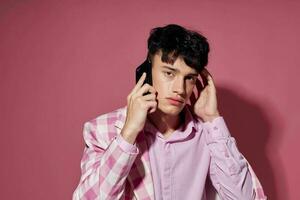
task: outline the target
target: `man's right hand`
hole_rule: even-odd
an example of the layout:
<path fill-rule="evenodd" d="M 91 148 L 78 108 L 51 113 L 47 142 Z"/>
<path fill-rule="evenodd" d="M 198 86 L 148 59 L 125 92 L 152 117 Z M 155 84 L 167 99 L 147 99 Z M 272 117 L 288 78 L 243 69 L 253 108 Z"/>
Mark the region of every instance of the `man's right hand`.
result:
<path fill-rule="evenodd" d="M 156 90 L 152 86 L 147 83 L 143 85 L 146 77 L 145 71 L 131 92 L 127 97 L 127 113 L 125 123 L 123 128 L 121 134 L 126 141 L 132 144 L 134 144 L 136 138 L 138 134 L 144 127 L 148 113 L 152 113 L 156 111 L 157 107 L 156 94 Z M 144 95 L 142 94 L 149 92 L 151 94 Z"/>

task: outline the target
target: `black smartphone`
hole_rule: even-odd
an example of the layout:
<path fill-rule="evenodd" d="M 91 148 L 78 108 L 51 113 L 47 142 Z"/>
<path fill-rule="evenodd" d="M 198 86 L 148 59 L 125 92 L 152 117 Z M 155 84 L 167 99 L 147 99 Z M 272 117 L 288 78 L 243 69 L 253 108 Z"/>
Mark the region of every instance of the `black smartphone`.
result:
<path fill-rule="evenodd" d="M 152 85 L 152 71 L 151 73 L 152 69 L 151 64 L 147 58 L 141 65 L 136 68 L 136 83 L 138 82 L 144 71 L 145 73 L 146 71 L 146 78 L 143 84 L 148 83 L 150 85 Z M 150 92 L 149 92 L 142 94 L 145 95 L 150 94 Z"/>
<path fill-rule="evenodd" d="M 136 84 L 142 75 L 144 71 L 145 73 L 146 71 L 146 78 L 144 82 L 144 84 L 147 83 L 150 85 L 152 85 L 152 75 L 151 71 L 152 69 L 151 64 L 147 58 L 141 65 L 136 68 Z"/>

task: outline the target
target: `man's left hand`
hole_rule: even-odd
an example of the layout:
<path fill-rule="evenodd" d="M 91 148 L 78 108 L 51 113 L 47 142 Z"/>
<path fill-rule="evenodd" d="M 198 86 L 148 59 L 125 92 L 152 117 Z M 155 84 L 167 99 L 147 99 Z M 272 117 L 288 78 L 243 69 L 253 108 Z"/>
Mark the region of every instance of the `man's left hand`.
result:
<path fill-rule="evenodd" d="M 210 123 L 214 119 L 220 116 L 219 112 L 217 108 L 217 103 L 216 88 L 213 80 L 212 77 L 208 71 L 204 68 L 201 72 L 200 75 L 203 81 L 204 87 L 202 85 L 199 79 L 197 79 L 196 84 L 197 89 L 200 94 L 200 96 L 198 93 L 198 98 L 196 98 L 194 92 L 191 96 L 191 103 L 193 111 L 194 114 L 205 122 L 210 121 Z"/>

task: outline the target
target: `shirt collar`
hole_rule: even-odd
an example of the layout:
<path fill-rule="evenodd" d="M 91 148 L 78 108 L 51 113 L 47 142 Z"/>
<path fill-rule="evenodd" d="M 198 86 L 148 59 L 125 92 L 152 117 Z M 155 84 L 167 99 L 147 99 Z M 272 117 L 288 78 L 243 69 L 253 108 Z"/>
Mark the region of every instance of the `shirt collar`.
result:
<path fill-rule="evenodd" d="M 199 126 L 198 128 L 197 121 L 198 121 L 193 115 L 191 111 L 191 106 L 186 104 L 183 109 L 182 111 L 184 116 L 184 121 L 178 129 L 174 131 L 170 137 L 166 139 L 171 141 L 180 140 L 184 139 L 190 135 L 193 131 L 194 129 L 197 133 L 199 130 Z M 147 117 L 144 128 L 145 131 L 153 134 L 158 136 L 162 136 L 162 135 L 155 126 L 151 123 L 149 119 Z"/>

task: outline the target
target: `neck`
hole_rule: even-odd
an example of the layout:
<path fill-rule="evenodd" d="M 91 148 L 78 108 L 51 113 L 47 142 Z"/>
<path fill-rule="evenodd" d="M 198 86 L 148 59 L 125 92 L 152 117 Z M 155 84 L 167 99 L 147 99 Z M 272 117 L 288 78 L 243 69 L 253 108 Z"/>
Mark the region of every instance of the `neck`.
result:
<path fill-rule="evenodd" d="M 155 127 L 164 135 L 170 134 L 180 127 L 181 123 L 184 121 L 182 115 L 182 111 L 179 115 L 171 116 L 173 115 L 168 115 L 162 112 L 158 109 L 155 112 L 148 115 L 148 118 Z"/>

